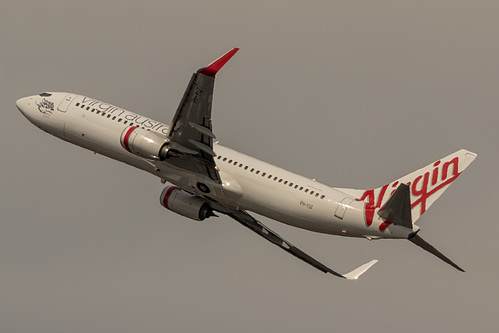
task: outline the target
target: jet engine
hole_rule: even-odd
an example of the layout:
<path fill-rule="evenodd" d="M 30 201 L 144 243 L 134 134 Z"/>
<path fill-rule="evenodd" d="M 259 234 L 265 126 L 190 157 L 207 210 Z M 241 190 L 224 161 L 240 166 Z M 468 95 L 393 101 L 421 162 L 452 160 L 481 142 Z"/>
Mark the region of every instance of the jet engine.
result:
<path fill-rule="evenodd" d="M 214 216 L 213 211 L 208 204 L 208 203 L 199 197 L 188 193 L 177 187 L 173 186 L 168 186 L 163 189 L 160 198 L 161 205 L 174 212 L 181 215 L 198 221 L 202 221 L 210 216 Z"/>
<path fill-rule="evenodd" d="M 146 158 L 160 160 L 162 161 L 166 159 L 168 151 L 168 140 L 156 132 L 150 131 L 134 126 L 135 127 L 126 128 L 122 133 L 120 140 L 122 147 L 131 153 Z"/>

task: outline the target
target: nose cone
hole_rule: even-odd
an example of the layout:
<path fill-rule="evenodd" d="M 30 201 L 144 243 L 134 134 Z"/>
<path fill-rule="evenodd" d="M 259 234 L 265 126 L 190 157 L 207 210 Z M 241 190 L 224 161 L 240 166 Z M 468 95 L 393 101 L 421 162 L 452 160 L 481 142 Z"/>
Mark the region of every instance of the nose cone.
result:
<path fill-rule="evenodd" d="M 27 102 L 29 98 L 30 97 L 23 97 L 25 98 L 21 98 L 16 101 L 16 105 L 18 109 L 21 113 L 26 116 L 27 110 Z"/>
<path fill-rule="evenodd" d="M 16 101 L 16 105 L 20 112 L 31 122 L 38 126 L 40 121 L 42 121 L 44 108 L 43 109 L 44 104 L 42 102 L 41 97 L 36 95 L 21 98 Z"/>
<path fill-rule="evenodd" d="M 68 94 L 66 93 L 43 93 L 41 94 L 21 98 L 16 101 L 16 105 L 20 112 L 33 124 L 43 130 L 55 136 L 63 138 L 64 136 L 65 113 L 57 109 L 55 105 L 60 105 L 62 98 Z"/>

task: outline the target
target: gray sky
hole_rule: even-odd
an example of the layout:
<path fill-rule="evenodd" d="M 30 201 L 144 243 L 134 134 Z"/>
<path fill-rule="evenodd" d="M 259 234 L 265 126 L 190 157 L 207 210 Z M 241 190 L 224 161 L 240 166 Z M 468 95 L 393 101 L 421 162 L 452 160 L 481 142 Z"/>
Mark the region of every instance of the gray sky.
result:
<path fill-rule="evenodd" d="M 497 188 L 499 55 L 497 1 L 196 1 L 12 1 L 0 10 L 1 64 L 0 84 L 2 159 L 0 206 L 0 329 L 5 332 L 203 332 L 308 331 L 385 332 L 488 331 L 496 324 L 499 305 L 497 219 L 493 213 Z M 214 130 L 222 144 L 335 187 L 369 188 L 382 185 L 463 147 L 478 153 L 478 158 L 419 221 L 422 236 L 465 269 L 466 273 L 459 272 L 406 241 L 370 241 L 317 234 L 260 219 L 288 240 L 336 270 L 344 272 L 375 257 L 381 261 L 357 282 L 348 282 L 318 272 L 225 217 L 200 223 L 177 216 L 158 205 L 162 184 L 152 176 L 51 137 L 28 122 L 15 108 L 15 99 L 45 91 L 70 91 L 97 98 L 169 124 L 192 72 L 204 66 L 232 47 L 242 48 L 217 77 L 214 105 Z"/>

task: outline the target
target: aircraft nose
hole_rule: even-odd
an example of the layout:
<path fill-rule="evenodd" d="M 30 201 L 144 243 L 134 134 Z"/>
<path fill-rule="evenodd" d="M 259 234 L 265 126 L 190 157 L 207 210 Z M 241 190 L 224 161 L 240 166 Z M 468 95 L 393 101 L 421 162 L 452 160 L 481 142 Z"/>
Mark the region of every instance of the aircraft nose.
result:
<path fill-rule="evenodd" d="M 26 118 L 31 119 L 33 115 L 32 109 L 34 104 L 33 96 L 27 96 L 29 97 L 24 97 L 19 99 L 16 101 L 16 105 L 18 109 Z"/>
<path fill-rule="evenodd" d="M 25 114 L 25 111 L 27 103 L 27 98 L 25 97 L 23 98 L 21 98 L 16 101 L 16 105 L 18 109 L 21 113 Z"/>
<path fill-rule="evenodd" d="M 64 113 L 58 111 L 55 106 L 56 103 L 60 103 L 60 95 L 56 95 L 56 93 L 44 93 L 21 98 L 16 101 L 16 105 L 20 112 L 32 123 L 36 126 L 56 136 L 60 137 L 64 137 Z"/>

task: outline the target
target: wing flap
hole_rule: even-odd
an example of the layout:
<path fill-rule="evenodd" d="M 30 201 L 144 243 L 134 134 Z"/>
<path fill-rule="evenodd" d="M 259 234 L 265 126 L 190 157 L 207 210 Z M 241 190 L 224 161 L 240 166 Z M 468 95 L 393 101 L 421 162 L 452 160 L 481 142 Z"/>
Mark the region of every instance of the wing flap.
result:
<path fill-rule="evenodd" d="M 217 155 L 216 154 L 211 147 L 201 142 L 196 141 L 192 139 L 189 139 L 189 142 L 201 151 L 213 157 Z"/>
<path fill-rule="evenodd" d="M 212 138 L 216 138 L 212 131 L 206 127 L 205 127 L 193 122 L 188 122 L 189 125 L 202 134 L 206 135 Z"/>

